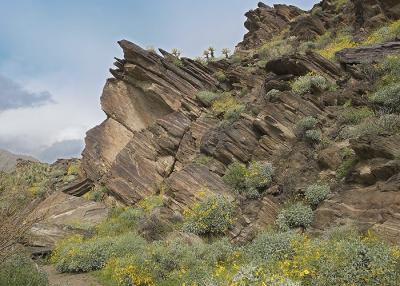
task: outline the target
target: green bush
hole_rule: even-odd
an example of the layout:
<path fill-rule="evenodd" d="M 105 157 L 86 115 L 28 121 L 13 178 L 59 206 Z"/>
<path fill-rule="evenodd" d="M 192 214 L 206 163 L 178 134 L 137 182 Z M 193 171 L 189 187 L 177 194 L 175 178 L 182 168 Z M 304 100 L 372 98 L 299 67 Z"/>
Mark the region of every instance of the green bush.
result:
<path fill-rule="evenodd" d="M 341 149 L 339 153 L 341 157 L 342 161 L 342 162 L 339 167 L 336 171 L 336 178 L 341 179 L 347 176 L 347 175 L 351 169 L 357 162 L 357 158 L 356 158 L 354 150 L 350 148 L 346 147 L 345 147 Z"/>
<path fill-rule="evenodd" d="M 229 165 L 223 178 L 224 182 L 229 185 L 232 189 L 237 190 L 244 189 L 246 186 L 245 182 L 245 178 L 247 171 L 247 166 L 237 161 L 235 161 Z"/>
<path fill-rule="evenodd" d="M 236 98 L 234 97 L 229 93 L 224 93 L 221 97 L 213 101 L 212 106 L 212 111 L 217 115 L 223 114 L 223 119 L 229 121 L 234 121 L 238 119 L 240 115 L 244 110 L 245 109 L 244 105 L 240 104 Z"/>
<path fill-rule="evenodd" d="M 388 41 L 393 40 L 398 36 L 400 36 L 400 20 L 398 20 L 393 22 L 386 26 L 384 26 L 373 32 L 363 44 L 371 44 L 380 43 Z"/>
<path fill-rule="evenodd" d="M 190 210 L 186 210 L 184 214 L 185 217 L 183 229 L 188 232 L 201 235 L 212 234 L 223 234 L 233 225 L 233 206 L 231 202 L 222 195 L 213 194 L 206 197 L 201 201 L 193 205 Z"/>
<path fill-rule="evenodd" d="M 220 70 L 214 73 L 214 77 L 220 82 L 224 82 L 226 80 L 226 76 L 224 72 Z"/>
<path fill-rule="evenodd" d="M 313 73 L 306 74 L 308 75 L 298 77 L 296 80 L 291 83 L 292 90 L 297 94 L 302 95 L 312 92 L 312 88 L 315 87 L 322 90 L 334 89 L 335 85 L 331 84 L 326 78 L 320 75 L 317 75 Z"/>
<path fill-rule="evenodd" d="M 270 101 L 277 100 L 275 99 L 279 98 L 279 93 L 280 95 L 281 91 L 274 89 L 270 90 L 270 91 L 266 93 L 266 99 Z"/>
<path fill-rule="evenodd" d="M 207 106 L 211 106 L 212 103 L 216 100 L 222 97 L 222 93 L 207 91 L 199 91 L 196 95 L 199 100 L 204 104 Z"/>
<path fill-rule="evenodd" d="M 245 247 L 245 254 L 253 260 L 265 263 L 266 262 L 270 262 L 292 256 L 294 254 L 291 242 L 298 237 L 295 233 L 289 231 L 285 232 L 279 232 L 268 230 L 260 233 L 250 244 Z"/>
<path fill-rule="evenodd" d="M 322 140 L 322 135 L 320 131 L 318 130 L 307 130 L 305 133 L 304 138 L 306 141 L 312 144 L 317 144 L 321 142 Z"/>
<path fill-rule="evenodd" d="M 310 226 L 312 222 L 313 218 L 313 211 L 310 207 L 299 202 L 289 206 L 281 210 L 278 215 L 276 223 L 279 229 L 283 231 L 286 231 L 290 229 L 299 227 L 306 228 Z"/>
<path fill-rule="evenodd" d="M 393 114 L 387 114 L 380 117 L 372 117 L 364 119 L 359 125 L 353 126 L 349 126 L 343 129 L 340 133 L 340 137 L 344 139 L 357 138 L 366 135 L 371 135 L 388 134 L 392 135 L 400 132 L 400 116 Z"/>
<path fill-rule="evenodd" d="M 142 252 L 147 244 L 144 239 L 133 233 L 128 233 L 114 237 L 97 237 L 86 240 L 79 236 L 74 236 L 57 243 L 52 255 L 52 262 L 56 264 L 56 269 L 61 272 L 86 272 L 100 269 L 104 267 L 106 263 L 110 258 L 119 256 L 134 252 Z"/>
<path fill-rule="evenodd" d="M 342 124 L 347 124 L 354 125 L 358 124 L 366 118 L 372 117 L 374 116 L 374 112 L 370 109 L 367 107 L 356 108 L 352 107 L 347 107 L 340 113 L 339 118 L 339 122 Z"/>
<path fill-rule="evenodd" d="M 385 109 L 385 111 L 390 112 L 400 112 L 400 83 L 394 83 L 383 87 L 373 94 L 371 98 L 372 102 L 382 105 Z"/>
<path fill-rule="evenodd" d="M 382 76 L 380 82 L 381 86 L 387 85 L 393 83 L 397 83 L 398 79 L 400 76 L 400 55 L 388 55 L 379 65 L 379 70 Z"/>
<path fill-rule="evenodd" d="M 136 230 L 140 221 L 144 218 L 144 213 L 142 209 L 127 207 L 129 208 L 113 208 L 109 218 L 96 226 L 96 231 L 98 235 L 103 236 L 110 236 L 117 235 L 128 232 L 132 232 Z"/>
<path fill-rule="evenodd" d="M 312 206 L 314 207 L 318 206 L 321 202 L 325 200 L 330 192 L 330 188 L 328 185 L 322 184 L 315 184 L 306 188 L 305 193 L 305 198 L 308 203 Z"/>
<path fill-rule="evenodd" d="M 318 120 L 315 118 L 311 116 L 309 116 L 302 119 L 296 124 L 295 129 L 296 136 L 300 137 L 304 137 L 305 133 L 310 130 L 314 129 L 318 123 Z"/>
<path fill-rule="evenodd" d="M 4 262 L 0 264 L 0 285 L 9 286 L 47 286 L 48 284 L 47 275 L 43 272 L 39 270 L 37 266 L 27 255 L 21 254 L 15 254 L 10 257 Z"/>
<path fill-rule="evenodd" d="M 271 185 L 273 178 L 274 170 L 273 165 L 267 162 L 253 161 L 250 162 L 248 167 L 238 162 L 234 162 L 228 166 L 227 170 L 223 178 L 224 182 L 230 186 L 234 191 L 239 193 L 245 196 L 250 199 L 258 198 L 265 190 L 265 189 Z"/>

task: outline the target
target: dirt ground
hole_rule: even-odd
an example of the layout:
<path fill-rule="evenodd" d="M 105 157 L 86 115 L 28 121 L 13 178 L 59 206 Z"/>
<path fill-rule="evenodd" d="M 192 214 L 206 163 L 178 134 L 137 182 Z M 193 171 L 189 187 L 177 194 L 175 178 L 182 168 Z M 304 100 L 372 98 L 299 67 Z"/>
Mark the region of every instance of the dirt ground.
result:
<path fill-rule="evenodd" d="M 94 277 L 89 274 L 84 273 L 78 274 L 62 273 L 58 273 L 52 265 L 46 265 L 41 268 L 48 274 L 49 284 L 51 286 L 100 286 L 102 285 L 98 283 Z"/>

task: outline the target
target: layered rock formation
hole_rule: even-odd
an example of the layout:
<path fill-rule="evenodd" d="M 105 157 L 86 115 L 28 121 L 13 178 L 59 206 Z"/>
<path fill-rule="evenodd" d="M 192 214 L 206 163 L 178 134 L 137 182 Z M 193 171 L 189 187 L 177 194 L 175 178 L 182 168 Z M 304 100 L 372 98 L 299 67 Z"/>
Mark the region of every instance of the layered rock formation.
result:
<path fill-rule="evenodd" d="M 108 115 L 105 121 L 88 132 L 82 162 L 88 179 L 66 190 L 67 194 L 82 195 L 91 183 L 106 186 L 112 196 L 125 205 L 134 205 L 153 194 L 163 194 L 167 216 L 182 212 L 198 200 L 204 191 L 224 194 L 237 204 L 236 222 L 230 233 L 232 239 L 239 242 L 250 239 L 258 229 L 273 224 L 282 202 L 289 196 L 302 196 L 305 187 L 319 180 L 334 181 L 337 170 L 342 162 L 338 152 L 344 147 L 351 147 L 356 153 L 358 162 L 346 178 L 334 185 L 331 197 L 317 209 L 313 229 L 320 232 L 347 222 L 374 230 L 395 241 L 399 233 L 399 162 L 393 151 L 399 148 L 397 137 L 360 138 L 350 142 L 340 139 L 338 135 L 337 115 L 341 104 L 351 101 L 358 106 L 366 102 L 360 95 L 366 94 L 365 83 L 355 76 L 352 66 L 365 62 L 366 58 L 381 59 L 384 54 L 397 53 L 398 42 L 343 50 L 337 54 L 340 65 L 331 62 L 314 52 L 300 54 L 296 52 L 268 60 L 264 68 L 259 66 L 257 55 L 244 58 L 237 62 L 224 59 L 212 61 L 205 65 L 187 58 L 179 59 L 163 50 L 158 54 L 124 40 L 119 42 L 124 54 L 124 59 L 116 59 L 115 68 L 111 70 L 112 78 L 107 80 L 101 99 L 103 111 Z M 238 46 L 238 54 L 244 50 L 252 50 L 286 30 L 289 37 L 295 35 L 299 43 L 315 39 L 336 25 L 338 21 L 357 29 L 372 29 L 379 23 L 398 18 L 396 2 L 382 0 L 363 6 L 357 1 L 351 1 L 341 7 L 330 1 L 322 1 L 309 13 L 292 6 L 276 5 L 272 8 L 259 2 L 258 9 L 247 13 L 246 27 L 249 31 Z M 250 200 L 234 194 L 222 180 L 228 165 L 235 161 L 247 163 L 253 160 L 273 162 L 277 177 L 261 199 Z M 227 91 L 246 108 L 234 122 L 222 122 L 222 114 L 216 114 L 195 96 L 201 90 L 221 92 Z M 290 92 L 290 80 L 312 72 L 323 76 L 331 83 L 337 83 L 339 91 L 312 91 L 302 96 Z M 317 118 L 323 135 L 331 141 L 328 147 L 322 144 L 318 149 L 296 137 L 296 123 L 308 115 Z M 224 73 L 225 78 L 221 83 L 213 76 L 216 71 Z M 265 95 L 272 90 L 278 95 L 272 99 Z M 207 162 L 198 163 L 199 156 L 207 156 Z"/>

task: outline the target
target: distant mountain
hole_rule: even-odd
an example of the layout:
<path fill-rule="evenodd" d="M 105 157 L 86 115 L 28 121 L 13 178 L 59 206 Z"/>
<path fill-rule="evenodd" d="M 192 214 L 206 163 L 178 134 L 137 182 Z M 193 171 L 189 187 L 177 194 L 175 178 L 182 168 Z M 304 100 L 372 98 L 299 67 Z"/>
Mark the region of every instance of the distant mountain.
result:
<path fill-rule="evenodd" d="M 4 171 L 9 172 L 13 170 L 16 166 L 17 160 L 20 159 L 28 160 L 33 161 L 38 161 L 38 160 L 30 156 L 21 155 L 17 155 L 5 150 L 0 149 L 0 171 Z"/>
<path fill-rule="evenodd" d="M 65 140 L 63 141 L 57 142 L 48 147 L 38 154 L 36 156 L 43 162 L 52 163 L 59 159 L 64 158 L 75 158 L 80 157 L 81 152 L 84 148 L 84 144 L 83 140 Z"/>

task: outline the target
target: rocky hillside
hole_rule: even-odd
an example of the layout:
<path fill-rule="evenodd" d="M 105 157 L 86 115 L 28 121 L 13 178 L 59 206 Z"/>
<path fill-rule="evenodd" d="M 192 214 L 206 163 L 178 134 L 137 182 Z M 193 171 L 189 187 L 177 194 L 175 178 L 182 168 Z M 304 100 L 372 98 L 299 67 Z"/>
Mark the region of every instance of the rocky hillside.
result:
<path fill-rule="evenodd" d="M 345 117 L 365 110 L 371 116 L 379 116 L 381 107 L 367 98 L 375 88 L 367 74 L 368 66 L 383 61 L 384 56 L 399 52 L 400 43 L 396 38 L 398 31 L 390 34 L 388 24 L 400 17 L 399 4 L 394 1 L 371 1 L 366 4 L 359 1 L 323 1 L 308 12 L 286 5 L 268 6 L 260 2 L 257 9 L 247 12 L 245 26 L 249 30 L 233 55 L 226 59 L 213 58 L 206 62 L 177 57 L 161 49 L 159 54 L 142 48 L 125 40 L 118 42 L 124 53 L 124 59 L 117 59 L 110 79 L 106 83 L 101 100 L 107 118 L 102 124 L 88 132 L 83 157 L 83 165 L 89 179 L 95 183 L 105 185 L 112 196 L 127 205 L 133 205 L 150 196 L 163 192 L 167 208 L 172 212 L 180 212 L 197 201 L 202 191 L 221 193 L 239 202 L 238 219 L 231 233 L 232 238 L 247 240 L 256 229 L 273 223 L 282 203 L 289 197 L 303 195 L 308 186 L 321 182 L 330 186 L 331 194 L 328 200 L 317 208 L 313 226 L 316 231 L 322 231 L 335 225 L 351 222 L 369 227 L 391 238 L 398 237 L 399 227 L 398 163 L 396 159 L 397 135 L 341 136 L 343 129 L 354 129 Z M 248 199 L 234 192 L 224 179 L 230 163 L 270 162 L 275 170 L 274 180 L 257 199 Z M 314 117 L 316 127 L 315 142 L 305 142 L 298 133 L 298 123 Z M 311 85 L 300 92 L 293 89 L 295 80 Z M 313 84 L 312 80 L 323 80 L 324 84 Z M 380 28 L 388 30 L 383 36 Z M 353 163 L 347 163 L 349 155 Z"/>
<path fill-rule="evenodd" d="M 87 272 L 100 270 L 104 285 L 399 285 L 400 281 L 400 139 L 400 2 L 392 0 L 324 0 L 309 11 L 286 5 L 268 6 L 260 2 L 257 8 L 246 13 L 245 27 L 249 30 L 231 55 L 224 49 L 225 56 L 217 57 L 212 47 L 196 60 L 180 57 L 178 52 L 146 50 L 126 40 L 118 41 L 125 57 L 116 60 L 104 88 L 100 103 L 108 119 L 87 133 L 81 161 L 59 161 L 45 169 L 51 180 L 41 178 L 36 184 L 45 187 L 38 197 L 29 186 L 31 175 L 23 186 L 35 194 L 35 213 L 42 219 L 34 223 L 24 244 L 37 256 L 51 253 L 51 261 L 59 272 Z"/>
<path fill-rule="evenodd" d="M 29 156 L 19 155 L 14 154 L 5 150 L 0 150 L 0 171 L 10 172 L 10 171 L 14 170 L 17 164 L 17 162 L 20 158 L 21 160 L 38 161 L 34 158 Z"/>

